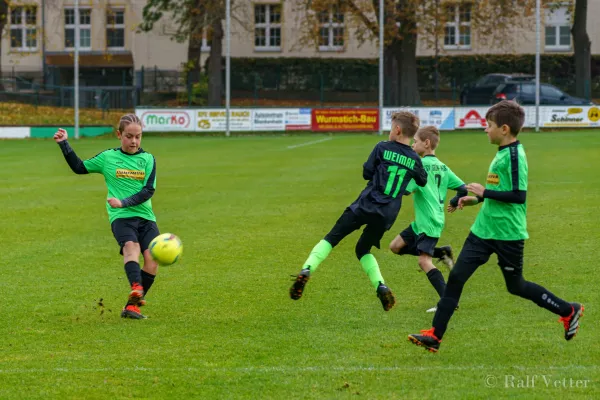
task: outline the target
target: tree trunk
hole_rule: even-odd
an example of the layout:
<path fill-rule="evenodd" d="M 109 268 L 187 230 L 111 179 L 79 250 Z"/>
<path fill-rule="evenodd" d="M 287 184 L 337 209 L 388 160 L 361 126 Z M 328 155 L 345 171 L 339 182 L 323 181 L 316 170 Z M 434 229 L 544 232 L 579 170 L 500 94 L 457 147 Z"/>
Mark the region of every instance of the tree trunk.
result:
<path fill-rule="evenodd" d="M 403 16 L 398 20 L 401 24 L 399 29 L 398 48 L 395 52 L 399 75 L 398 83 L 399 97 L 399 105 L 404 106 L 415 106 L 421 104 L 420 96 L 417 77 L 417 62 L 416 58 L 417 42 L 416 9 L 407 4 L 407 0 L 402 0 L 397 5 Z"/>
<path fill-rule="evenodd" d="M 222 21 L 220 17 L 213 17 L 214 20 L 211 25 L 212 31 L 212 37 L 210 55 L 208 66 L 209 80 L 208 106 L 216 107 L 220 107 L 222 102 L 222 53 L 222 48 L 223 32 Z"/>
<path fill-rule="evenodd" d="M 576 0 L 574 16 L 574 22 L 571 31 L 574 44 L 574 49 L 576 84 L 576 96 L 589 99 L 591 96 L 591 43 L 586 29 L 587 13 L 588 4 L 587 0 Z"/>
<path fill-rule="evenodd" d="M 0 38 L 4 36 L 5 29 L 9 16 L 9 5 L 7 0 L 0 0 Z M 2 63 L 1 64 L 2 58 L 1 60 L 2 50 L 2 40 L 0 40 L 0 91 L 4 92 L 5 89 L 2 80 L 2 71 L 1 67 Z M 11 40 L 8 40 L 9 45 Z"/>
<path fill-rule="evenodd" d="M 190 31 L 188 43 L 187 62 L 187 83 L 192 84 L 198 82 L 200 78 L 201 69 L 200 62 L 202 40 L 204 25 L 204 19 L 205 15 L 202 11 L 200 0 L 196 0 L 196 4 L 190 7 L 190 15 L 192 15 L 190 22 Z"/>
<path fill-rule="evenodd" d="M 387 44 L 384 49 L 384 104 L 387 106 L 396 106 L 398 103 L 398 77 L 399 75 L 394 50 L 394 44 Z"/>

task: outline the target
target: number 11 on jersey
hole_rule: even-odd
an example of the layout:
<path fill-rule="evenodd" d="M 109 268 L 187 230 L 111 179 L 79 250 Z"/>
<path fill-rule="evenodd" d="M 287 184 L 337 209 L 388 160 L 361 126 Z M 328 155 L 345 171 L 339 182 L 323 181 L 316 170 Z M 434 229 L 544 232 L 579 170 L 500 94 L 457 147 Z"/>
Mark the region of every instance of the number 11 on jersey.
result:
<path fill-rule="evenodd" d="M 401 169 L 397 166 L 389 166 L 388 169 L 389 175 L 385 190 L 383 194 L 390 195 L 391 192 L 397 177 L 399 178 L 396 183 L 396 187 L 392 195 L 393 198 L 396 198 L 398 194 L 403 181 L 406 174 L 407 170 L 403 168 Z"/>

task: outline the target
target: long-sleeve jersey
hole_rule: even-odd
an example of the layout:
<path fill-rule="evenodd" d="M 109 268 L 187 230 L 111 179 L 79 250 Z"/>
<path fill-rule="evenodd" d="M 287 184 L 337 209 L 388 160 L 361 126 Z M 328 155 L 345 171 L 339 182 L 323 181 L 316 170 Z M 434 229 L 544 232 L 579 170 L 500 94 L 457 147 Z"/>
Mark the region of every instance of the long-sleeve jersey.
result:
<path fill-rule="evenodd" d="M 427 174 L 423 167 L 421 159 L 411 147 L 394 141 L 382 141 L 376 145 L 363 167 L 363 178 L 368 181 L 366 186 L 357 199 L 351 204 L 350 209 L 355 212 L 359 210 L 367 213 L 378 214 L 384 217 L 386 221 L 386 228 L 389 229 L 393 224 L 401 208 L 402 198 L 407 186 L 413 179 L 419 187 L 427 184 Z"/>
<path fill-rule="evenodd" d="M 441 236 L 445 223 L 444 205 L 448 189 L 457 190 L 458 193 L 451 203 L 456 206 L 460 197 L 467 195 L 466 187 L 463 181 L 454 174 L 452 170 L 441 161 L 434 155 L 427 155 L 422 160 L 425 170 L 428 171 L 428 182 L 424 187 L 418 188 L 414 182 L 410 183 L 406 192 L 414 192 L 415 221 L 411 224 L 414 231 L 417 235 L 423 233 L 429 237 L 438 238 Z"/>
<path fill-rule="evenodd" d="M 526 155 L 523 146 L 518 140 L 508 145 L 500 146 L 489 168 L 483 198 L 483 204 L 471 229 L 474 234 L 483 239 L 508 240 L 506 241 L 528 239 L 526 216 L 526 196 L 528 184 L 528 167 Z"/>
<path fill-rule="evenodd" d="M 155 192 L 156 184 L 156 163 L 154 157 L 140 148 L 134 155 L 123 152 L 121 148 L 108 149 L 87 160 L 82 161 L 75 153 L 66 140 L 58 143 L 68 164 L 74 172 L 78 174 L 99 173 L 103 175 L 108 189 L 108 197 L 113 197 L 121 200 L 123 208 L 113 208 L 107 202 L 106 207 L 111 224 L 115 219 L 122 218 L 140 217 L 148 220 L 157 221 L 152 209 L 151 198 Z"/>

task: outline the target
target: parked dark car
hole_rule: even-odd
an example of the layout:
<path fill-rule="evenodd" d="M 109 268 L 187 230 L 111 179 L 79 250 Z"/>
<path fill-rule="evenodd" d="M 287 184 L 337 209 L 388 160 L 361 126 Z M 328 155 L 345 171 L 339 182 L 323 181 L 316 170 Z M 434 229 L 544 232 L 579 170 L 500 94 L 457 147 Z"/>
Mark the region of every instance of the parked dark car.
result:
<path fill-rule="evenodd" d="M 523 105 L 535 105 L 535 82 L 525 82 L 511 81 L 499 85 L 494 92 L 491 99 L 492 104 L 496 103 L 502 100 L 514 100 Z M 540 86 L 540 105 L 589 105 L 594 103 L 589 100 L 571 96 L 554 86 L 549 84 L 542 83 Z"/>
<path fill-rule="evenodd" d="M 467 84 L 460 94 L 460 101 L 461 105 L 489 105 L 491 97 L 498 85 L 510 81 L 531 81 L 535 79 L 534 75 L 519 73 L 508 74 L 502 73 L 494 73 L 483 76 L 474 83 Z"/>

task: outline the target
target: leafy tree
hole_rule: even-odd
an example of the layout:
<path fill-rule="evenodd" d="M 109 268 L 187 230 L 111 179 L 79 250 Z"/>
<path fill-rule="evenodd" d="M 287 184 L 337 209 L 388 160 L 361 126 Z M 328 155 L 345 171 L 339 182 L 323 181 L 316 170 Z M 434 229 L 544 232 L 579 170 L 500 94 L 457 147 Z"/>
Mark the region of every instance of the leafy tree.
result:
<path fill-rule="evenodd" d="M 471 1 L 459 0 L 455 1 L 425 0 L 384 0 L 384 25 L 385 33 L 384 50 L 387 103 L 397 105 L 415 105 L 420 103 L 417 74 L 417 40 L 421 40 L 429 47 L 438 49 L 439 39 L 443 39 L 447 21 L 453 20 L 458 13 L 469 19 L 470 27 L 461 29 L 470 30 L 470 37 L 477 39 L 477 45 L 485 45 L 500 48 L 506 48 L 509 52 L 516 29 L 527 29 L 531 24 L 531 18 L 535 9 L 535 0 L 485 0 Z M 301 35 L 301 43 L 317 42 L 319 38 L 319 13 L 338 7 L 350 16 L 345 25 L 348 31 L 352 31 L 355 39 L 361 43 L 377 43 L 379 35 L 379 0 L 295 0 L 298 8 L 307 10 L 306 26 Z M 464 40 L 458 35 L 458 40 Z"/>
<path fill-rule="evenodd" d="M 188 80 L 193 83 L 199 81 L 201 72 L 200 58 L 203 34 L 207 31 L 211 31 L 211 48 L 208 72 L 209 76 L 209 82 L 208 105 L 213 106 L 220 106 L 222 87 L 221 67 L 223 31 L 222 27 L 223 9 L 223 0 L 149 0 L 143 10 L 143 21 L 140 25 L 141 30 L 146 32 L 151 31 L 154 27 L 166 15 L 176 30 L 170 33 L 173 39 L 181 43 L 188 41 L 187 61 L 184 66 L 187 73 Z"/>
<path fill-rule="evenodd" d="M 8 22 L 9 4 L 7 0 L 0 0 L 0 37 L 4 37 L 5 29 Z M 2 80 L 2 72 L 0 68 L 0 91 L 5 91 L 4 86 Z M 2 42 L 0 39 L 0 66 L 1 64 L 2 46 Z"/>

